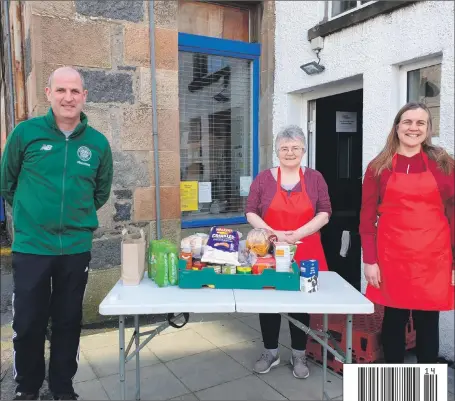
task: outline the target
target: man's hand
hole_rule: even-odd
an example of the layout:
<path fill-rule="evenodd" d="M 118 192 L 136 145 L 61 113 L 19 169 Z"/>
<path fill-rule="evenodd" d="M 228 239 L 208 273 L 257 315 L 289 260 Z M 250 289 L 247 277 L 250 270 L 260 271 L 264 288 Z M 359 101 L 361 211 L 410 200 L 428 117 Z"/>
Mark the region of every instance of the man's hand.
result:
<path fill-rule="evenodd" d="M 380 271 L 379 267 L 377 263 L 373 264 L 369 264 L 365 263 L 364 266 L 364 274 L 366 279 L 369 284 L 376 288 L 380 288 L 381 280 Z"/>

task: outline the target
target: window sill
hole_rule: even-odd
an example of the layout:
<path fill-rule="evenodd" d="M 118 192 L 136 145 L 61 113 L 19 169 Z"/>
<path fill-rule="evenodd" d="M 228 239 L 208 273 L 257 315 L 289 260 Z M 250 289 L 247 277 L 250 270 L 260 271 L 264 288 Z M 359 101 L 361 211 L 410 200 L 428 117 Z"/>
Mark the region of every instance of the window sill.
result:
<path fill-rule="evenodd" d="M 388 13 L 400 8 L 411 5 L 412 5 L 418 1 L 378 1 L 366 7 L 361 8 L 352 12 L 329 21 L 323 22 L 308 30 L 308 40 L 310 41 L 318 37 L 324 37 L 354 25 L 358 24 L 382 14 Z"/>
<path fill-rule="evenodd" d="M 219 215 L 220 217 L 214 217 L 206 219 L 193 219 L 181 220 L 181 228 L 183 229 L 204 227 L 221 226 L 239 225 L 243 224 L 247 224 L 246 217 L 240 215 L 236 217 L 222 217 Z"/>

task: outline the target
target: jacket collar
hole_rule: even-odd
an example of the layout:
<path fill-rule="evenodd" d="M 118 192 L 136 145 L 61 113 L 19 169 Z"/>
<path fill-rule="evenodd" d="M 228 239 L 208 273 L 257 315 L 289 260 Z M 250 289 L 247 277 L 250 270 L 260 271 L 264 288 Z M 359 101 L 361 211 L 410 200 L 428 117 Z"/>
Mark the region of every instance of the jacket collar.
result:
<path fill-rule="evenodd" d="M 88 123 L 88 119 L 85 113 L 81 112 L 80 115 L 80 121 L 70 136 L 73 137 L 78 135 L 83 132 L 86 127 Z M 59 132 L 61 132 L 59 128 L 56 123 L 52 108 L 50 107 L 47 114 L 46 113 L 45 119 L 48 125 Z"/>

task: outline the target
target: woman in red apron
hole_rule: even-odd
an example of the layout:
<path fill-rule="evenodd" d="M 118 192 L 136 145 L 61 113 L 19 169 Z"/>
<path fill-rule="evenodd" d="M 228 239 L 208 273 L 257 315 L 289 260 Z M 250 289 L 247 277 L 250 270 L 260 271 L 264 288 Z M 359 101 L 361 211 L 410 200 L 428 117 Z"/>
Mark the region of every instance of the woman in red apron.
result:
<path fill-rule="evenodd" d="M 298 126 L 288 126 L 276 137 L 275 146 L 280 163 L 279 167 L 263 171 L 256 177 L 251 186 L 246 208 L 246 215 L 249 223 L 255 228 L 265 228 L 273 231 L 277 235 L 278 240 L 294 244 L 299 241 L 295 256 L 297 264 L 302 260 L 315 259 L 319 261 L 319 269 L 323 271 L 328 270 L 326 260 L 320 238 L 319 230 L 328 222 L 331 212 L 331 207 L 327 186 L 321 174 L 309 168 L 301 169 L 302 158 L 305 153 L 305 137 L 303 132 Z M 255 372 L 260 373 L 268 373 L 272 367 L 277 366 L 280 362 L 278 351 L 278 341 L 281 322 L 281 314 L 259 314 L 263 340 L 265 349 L 255 366 Z M 289 322 L 291 336 L 293 373 L 296 378 L 305 378 L 309 376 L 305 353 L 307 339 L 307 335 Z M 310 318 L 309 314 L 289 314 L 309 327 Z"/>
<path fill-rule="evenodd" d="M 398 112 L 384 149 L 369 165 L 364 179 L 360 229 L 365 266 L 364 271 L 367 282 L 366 297 L 375 303 L 385 306 L 381 338 L 385 361 L 389 363 L 403 363 L 405 355 L 405 327 L 409 319 L 411 310 L 416 332 L 416 350 L 418 363 L 436 363 L 439 351 L 439 312 L 452 310 L 454 306 L 453 268 L 454 226 L 454 160 L 442 149 L 431 144 L 432 126 L 431 115 L 425 104 L 409 103 Z"/>

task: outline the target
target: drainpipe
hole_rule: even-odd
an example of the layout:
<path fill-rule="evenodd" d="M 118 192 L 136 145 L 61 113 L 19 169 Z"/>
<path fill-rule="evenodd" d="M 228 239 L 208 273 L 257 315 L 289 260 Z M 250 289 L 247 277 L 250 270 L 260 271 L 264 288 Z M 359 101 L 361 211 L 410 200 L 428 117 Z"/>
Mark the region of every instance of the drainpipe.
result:
<path fill-rule="evenodd" d="M 5 17 L 5 23 L 6 27 L 5 31 L 6 35 L 7 51 L 7 59 L 9 62 L 9 78 L 8 82 L 10 98 L 9 106 L 10 110 L 11 128 L 15 128 L 15 98 L 14 87 L 13 64 L 11 42 L 10 29 L 9 6 L 9 0 L 3 0 L 4 11 Z"/>
<path fill-rule="evenodd" d="M 20 122 L 27 119 L 25 84 L 25 73 L 24 69 L 23 46 L 21 2 L 17 1 L 11 4 L 11 28 L 12 26 L 11 38 L 14 44 L 12 65 L 15 67 L 14 71 L 15 97 L 16 101 L 15 106 L 15 118 L 17 122 Z"/>
<path fill-rule="evenodd" d="M 158 140 L 157 110 L 156 91 L 156 69 L 155 46 L 155 26 L 154 9 L 155 1 L 153 0 L 148 3 L 149 13 L 149 24 L 150 46 L 151 77 L 152 112 L 152 122 L 153 142 L 154 150 L 155 184 L 156 206 L 156 235 L 157 239 L 161 239 L 161 214 L 160 191 L 159 157 Z"/>

